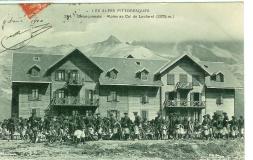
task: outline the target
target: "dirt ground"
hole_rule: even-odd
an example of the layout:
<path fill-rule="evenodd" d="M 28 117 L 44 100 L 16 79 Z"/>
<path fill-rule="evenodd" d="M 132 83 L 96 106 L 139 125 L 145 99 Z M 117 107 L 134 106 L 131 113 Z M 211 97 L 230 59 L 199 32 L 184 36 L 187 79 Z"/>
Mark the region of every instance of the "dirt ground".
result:
<path fill-rule="evenodd" d="M 111 159 L 118 160 L 152 160 L 170 159 L 177 160 L 185 159 L 189 160 L 193 159 L 204 160 L 233 160 L 244 159 L 244 142 L 240 139 L 235 140 L 212 140 L 208 141 L 198 140 L 153 140 L 145 141 L 147 140 L 137 141 L 99 141 L 87 142 L 83 145 L 65 144 L 53 143 L 55 144 L 40 143 L 34 144 L 21 141 L 9 141 L 0 140 L 0 160 L 27 160 L 31 159 L 40 160 L 80 160 L 78 159 L 87 160 L 107 160 Z"/>

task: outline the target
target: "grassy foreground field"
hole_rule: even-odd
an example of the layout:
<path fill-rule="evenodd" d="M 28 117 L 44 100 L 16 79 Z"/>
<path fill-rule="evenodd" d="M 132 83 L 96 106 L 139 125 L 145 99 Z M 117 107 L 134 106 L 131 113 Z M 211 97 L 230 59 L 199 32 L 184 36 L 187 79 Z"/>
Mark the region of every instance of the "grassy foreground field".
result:
<path fill-rule="evenodd" d="M 87 159 L 92 160 L 107 160 L 111 159 L 118 160 L 131 160 L 135 159 L 142 160 L 151 160 L 170 159 L 177 160 L 185 159 L 189 160 L 193 159 L 208 160 L 231 160 L 244 159 L 244 142 L 240 139 L 235 140 L 212 140 L 208 141 L 198 140 L 176 140 L 142 141 L 100 141 L 88 142 L 83 145 L 66 145 L 57 143 L 53 144 L 40 143 L 36 144 L 27 143 L 22 141 L 11 141 L 9 142 L 1 140 L 0 143 L 0 160 L 10 160 L 14 159 L 23 160 L 33 159 L 38 160 L 77 160 L 81 159 L 83 160 Z"/>

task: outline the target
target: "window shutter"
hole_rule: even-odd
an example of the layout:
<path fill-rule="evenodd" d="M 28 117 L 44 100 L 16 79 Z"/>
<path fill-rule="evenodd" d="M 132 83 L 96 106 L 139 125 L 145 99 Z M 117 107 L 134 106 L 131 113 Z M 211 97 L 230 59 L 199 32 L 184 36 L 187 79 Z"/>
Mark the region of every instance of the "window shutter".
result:
<path fill-rule="evenodd" d="M 65 76 L 64 77 L 65 81 L 69 82 L 67 81 L 72 80 L 74 79 L 71 77 L 71 72 L 67 70 L 65 70 L 65 75 L 64 73 Z"/>
<path fill-rule="evenodd" d="M 107 97 L 107 101 L 112 101 L 112 93 L 110 91 Z"/>
<path fill-rule="evenodd" d="M 58 75 L 58 71 L 56 71 L 55 74 L 55 79 L 56 81 L 59 80 Z"/>
<path fill-rule="evenodd" d="M 89 94 L 89 90 L 85 89 L 85 103 L 88 104 L 90 103 Z"/>
<path fill-rule="evenodd" d="M 42 89 L 38 88 L 38 100 L 41 100 L 42 98 Z"/>
<path fill-rule="evenodd" d="M 190 93 L 190 101 L 194 101 L 194 93 Z"/>
<path fill-rule="evenodd" d="M 173 74 L 167 74 L 167 84 L 170 85 L 174 85 L 175 83 L 175 75 Z"/>
<path fill-rule="evenodd" d="M 28 100 L 31 101 L 32 99 L 32 91 L 29 87 L 28 92 Z"/>
<path fill-rule="evenodd" d="M 202 93 L 199 93 L 199 101 L 202 102 Z"/>

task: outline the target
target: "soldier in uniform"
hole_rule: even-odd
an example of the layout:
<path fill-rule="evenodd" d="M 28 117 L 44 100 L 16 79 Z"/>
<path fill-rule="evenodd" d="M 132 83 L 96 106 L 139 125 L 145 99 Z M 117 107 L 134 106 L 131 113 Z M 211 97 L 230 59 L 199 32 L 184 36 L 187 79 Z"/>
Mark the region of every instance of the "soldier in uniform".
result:
<path fill-rule="evenodd" d="M 117 120 L 116 119 L 113 114 L 114 113 L 110 113 L 109 121 L 110 123 L 110 129 L 112 129 L 112 131 Z"/>
<path fill-rule="evenodd" d="M 133 112 L 135 118 L 134 123 L 134 127 L 135 139 L 140 139 L 141 138 L 140 135 L 140 130 L 142 126 L 141 125 L 142 121 L 141 123 L 141 118 L 138 114 L 138 112 Z"/>
<path fill-rule="evenodd" d="M 10 132 L 11 140 L 13 140 L 14 136 L 13 136 L 15 131 L 15 127 L 17 124 L 15 123 L 17 123 L 15 118 L 13 117 L 11 117 L 8 122 L 8 124 L 7 128 Z"/>
<path fill-rule="evenodd" d="M 98 139 L 101 140 L 102 138 L 102 125 L 103 121 L 101 117 L 100 118 L 100 113 L 98 113 L 96 114 L 95 125 L 95 129 L 98 135 Z"/>
<path fill-rule="evenodd" d="M 124 116 L 121 120 L 121 125 L 123 129 L 123 138 L 126 140 L 130 139 L 130 129 L 132 122 L 130 118 L 128 117 L 128 113 L 124 113 Z"/>
<path fill-rule="evenodd" d="M 237 121 L 235 116 L 232 116 L 232 120 L 228 123 L 230 123 L 230 126 L 231 134 L 233 138 L 237 137 L 238 133 L 238 121 Z"/>
<path fill-rule="evenodd" d="M 157 115 L 157 117 L 155 117 L 155 122 L 154 120 L 155 126 L 155 130 L 157 140 L 158 139 L 162 138 L 162 133 L 163 119 L 160 112 L 158 112 Z"/>
<path fill-rule="evenodd" d="M 216 134 L 216 138 L 223 138 L 222 135 L 223 124 L 223 120 L 222 115 L 217 115 L 217 120 L 214 125 L 215 126 L 217 130 Z"/>
<path fill-rule="evenodd" d="M 29 122 L 32 133 L 32 137 L 30 138 L 32 138 L 32 142 L 35 143 L 36 143 L 38 132 L 38 123 L 37 119 L 36 114 L 33 113 L 31 117 L 29 117 L 28 122 Z"/>

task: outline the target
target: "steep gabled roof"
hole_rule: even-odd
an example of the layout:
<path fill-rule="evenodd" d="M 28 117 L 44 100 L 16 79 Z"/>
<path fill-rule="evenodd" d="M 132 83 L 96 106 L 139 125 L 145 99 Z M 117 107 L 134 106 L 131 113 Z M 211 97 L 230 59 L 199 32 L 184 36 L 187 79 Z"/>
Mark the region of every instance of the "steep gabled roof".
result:
<path fill-rule="evenodd" d="M 186 57 L 187 57 L 193 61 L 198 66 L 203 70 L 210 75 L 210 72 L 198 62 L 201 62 L 192 56 L 188 54 L 184 54 L 180 56 L 173 59 L 164 65 L 155 72 L 155 74 L 161 74 L 166 70 L 182 59 Z"/>
<path fill-rule="evenodd" d="M 53 55 L 41 54 L 37 54 L 17 53 L 13 53 L 13 57 L 12 74 L 12 81 L 15 82 L 50 82 L 50 79 L 51 78 L 42 76 L 45 74 L 46 70 L 47 67 L 54 63 L 63 56 L 61 55 Z M 39 66 L 40 68 L 40 73 L 41 73 L 39 77 L 32 77 L 28 74 L 27 74 L 31 67 L 35 67 L 33 66 Z M 40 57 L 40 61 L 34 61 L 33 58 L 34 56 L 39 57 Z"/>
<path fill-rule="evenodd" d="M 211 75 L 219 73 L 222 73 L 224 76 L 224 82 L 211 81 L 209 76 L 206 77 L 205 82 L 207 88 L 216 88 L 229 89 L 242 88 L 243 86 L 237 79 L 231 71 L 230 72 L 229 66 L 222 62 L 216 62 L 200 61 L 200 64 L 206 68 L 211 74 Z"/>
<path fill-rule="evenodd" d="M 102 71 L 103 71 L 102 67 L 101 67 L 97 64 L 94 62 L 88 57 L 84 54 L 78 49 L 75 49 L 73 50 L 69 53 L 62 57 L 57 61 L 48 67 L 46 73 L 50 72 L 52 68 L 53 68 L 62 61 L 66 59 L 68 57 L 73 54 L 80 54 L 90 61 L 92 63 L 98 68 Z"/>
<path fill-rule="evenodd" d="M 118 79 L 109 79 L 106 77 L 106 73 L 101 73 L 99 80 L 101 85 L 120 85 L 139 86 L 161 86 L 162 82 L 159 80 L 154 80 L 154 75 L 155 71 L 163 65 L 167 61 L 158 60 L 154 60 L 136 59 L 130 58 L 132 59 L 122 58 L 115 58 L 95 57 L 90 57 L 93 61 L 100 65 L 104 70 L 111 70 L 109 69 L 114 68 L 118 71 L 117 78 Z M 136 73 L 142 70 L 143 69 L 149 70 L 148 79 L 144 81 L 138 78 L 136 78 Z M 141 65 L 136 64 L 136 62 L 140 62 Z"/>

